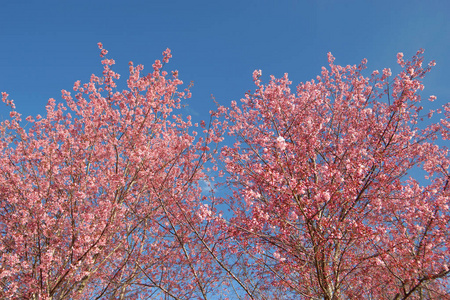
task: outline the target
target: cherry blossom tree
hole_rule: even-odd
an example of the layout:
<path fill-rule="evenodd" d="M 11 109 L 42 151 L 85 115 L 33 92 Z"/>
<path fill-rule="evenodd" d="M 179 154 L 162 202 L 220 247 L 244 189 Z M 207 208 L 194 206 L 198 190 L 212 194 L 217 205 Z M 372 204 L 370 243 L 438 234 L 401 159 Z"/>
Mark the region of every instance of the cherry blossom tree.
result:
<path fill-rule="evenodd" d="M 293 91 L 287 75 L 279 79 L 273 77 L 265 86 L 261 81 L 261 70 L 253 73 L 256 90 L 246 94 L 240 105 L 233 101 L 230 108 L 219 106 L 215 128 L 235 137 L 235 144 L 222 147 L 220 155 L 230 195 L 222 200 L 232 209 L 232 215 L 223 228 L 232 234 L 237 248 L 244 249 L 247 244 L 248 269 L 260 278 L 259 290 L 278 290 L 291 299 L 445 299 L 450 296 L 449 268 L 450 264 L 449 155 L 447 147 L 443 146 L 449 139 L 450 104 L 445 104 L 442 119 L 432 119 L 433 110 L 424 114 L 420 105 L 423 86 L 421 80 L 434 64 L 423 65 L 423 51 L 419 51 L 411 61 L 404 61 L 401 52 L 397 57 L 401 70 L 395 77 L 389 69 L 373 72 L 369 78 L 362 74 L 367 65 L 365 60 L 358 66 L 340 66 L 334 64 L 334 57 L 329 53 L 329 68 L 323 68 L 317 79 L 299 85 Z"/>
<path fill-rule="evenodd" d="M 10 107 L 10 119 L 1 122 L 0 163 L 0 228 L 1 232 L 0 253 L 0 299 L 121 299 L 159 297 L 163 295 L 177 299 L 205 298 L 218 287 L 227 275 L 218 276 L 214 257 L 205 245 L 212 245 L 213 231 L 208 228 L 208 218 L 213 208 L 203 205 L 200 184 L 205 178 L 203 166 L 210 156 L 208 145 L 213 138 L 208 135 L 198 138 L 189 117 L 185 119 L 175 113 L 180 107 L 182 99 L 191 97 L 189 90 L 177 91 L 182 82 L 176 70 L 170 75 L 162 68 L 172 55 L 167 48 L 163 61 L 155 61 L 152 72 L 144 76 L 142 65 L 135 66 L 130 62 L 130 74 L 125 91 L 118 92 L 116 82 L 120 76 L 110 68 L 115 62 L 111 59 L 103 59 L 104 70 L 101 78 L 93 75 L 87 84 L 76 82 L 73 88 L 75 94 L 62 90 L 62 96 L 66 104 L 58 104 L 51 98 L 46 108 L 46 116 L 26 117 L 29 129 L 22 126 L 21 117 L 6 93 L 2 94 L 3 101 Z M 99 42 L 102 58 L 108 53 Z"/>

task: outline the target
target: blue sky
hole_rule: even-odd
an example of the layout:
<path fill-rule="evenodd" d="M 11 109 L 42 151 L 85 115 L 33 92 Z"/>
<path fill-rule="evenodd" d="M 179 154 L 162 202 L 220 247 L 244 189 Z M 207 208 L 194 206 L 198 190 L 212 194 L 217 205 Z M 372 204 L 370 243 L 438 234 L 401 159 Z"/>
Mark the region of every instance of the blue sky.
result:
<path fill-rule="evenodd" d="M 128 61 L 143 65 L 148 69 L 167 47 L 172 49 L 173 57 L 166 70 L 178 69 L 182 80 L 186 83 L 194 81 L 193 98 L 189 100 L 189 110 L 194 118 L 208 119 L 208 111 L 213 108 L 211 93 L 223 105 L 242 98 L 246 91 L 254 89 L 251 75 L 254 69 L 262 69 L 265 80 L 271 74 L 280 78 L 286 71 L 294 84 L 316 78 L 322 66 L 327 64 L 326 52 L 332 52 L 338 64 L 356 64 L 367 57 L 369 70 L 396 66 L 396 53 L 402 51 L 409 59 L 420 47 L 425 49 L 426 60 L 436 59 L 437 65 L 425 81 L 425 95 L 435 94 L 440 105 L 450 100 L 449 75 L 450 53 L 450 1 L 416 1 L 347 1 L 327 0 L 311 1 L 289 0 L 268 1 L 264 0 L 193 1 L 59 1 L 3 1 L 0 5 L 0 91 L 5 91 L 15 100 L 18 111 L 25 115 L 43 113 L 48 99 L 52 97 L 60 101 L 61 89 L 71 90 L 75 80 L 87 81 L 92 73 L 100 74 L 101 68 L 97 42 L 102 42 L 109 51 L 109 57 L 117 60 L 115 69 L 125 80 L 128 70 Z M 7 114 L 4 106 L 0 108 L 0 115 L 4 118 Z"/>

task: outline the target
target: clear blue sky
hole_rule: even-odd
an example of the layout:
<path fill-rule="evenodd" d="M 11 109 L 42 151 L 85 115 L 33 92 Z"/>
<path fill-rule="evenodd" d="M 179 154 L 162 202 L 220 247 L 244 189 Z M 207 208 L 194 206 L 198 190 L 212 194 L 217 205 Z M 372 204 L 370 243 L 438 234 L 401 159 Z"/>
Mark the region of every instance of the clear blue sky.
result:
<path fill-rule="evenodd" d="M 450 62 L 450 0 L 369 1 L 324 0 L 314 1 L 286 0 L 171 1 L 167 0 L 153 1 L 66 1 L 0 1 L 0 90 L 8 93 L 24 116 L 43 112 L 48 99 L 52 97 L 60 101 L 61 89 L 71 90 L 75 80 L 86 82 L 92 73 L 100 74 L 101 68 L 97 42 L 102 42 L 117 64 L 115 68 L 125 80 L 128 70 L 127 63 L 131 60 L 150 69 L 154 60 L 161 58 L 161 52 L 168 47 L 172 49 L 173 58 L 166 70 L 178 69 L 182 80 L 186 83 L 194 80 L 193 98 L 188 102 L 194 118 L 208 119 L 208 110 L 212 108 L 211 93 L 222 105 L 241 98 L 247 90 L 254 89 L 251 76 L 253 70 L 262 69 L 265 80 L 271 74 L 280 78 L 286 71 L 294 84 L 314 78 L 318 75 L 322 66 L 327 64 L 326 52 L 332 52 L 338 64 L 357 64 L 365 57 L 369 62 L 369 70 L 396 66 L 396 53 L 401 51 L 409 58 L 420 48 L 425 48 L 426 60 L 436 59 L 437 65 L 425 81 L 425 95 L 435 94 L 442 105 L 450 100 L 449 78 Z M 5 108 L 1 106 L 0 115 L 6 117 Z"/>

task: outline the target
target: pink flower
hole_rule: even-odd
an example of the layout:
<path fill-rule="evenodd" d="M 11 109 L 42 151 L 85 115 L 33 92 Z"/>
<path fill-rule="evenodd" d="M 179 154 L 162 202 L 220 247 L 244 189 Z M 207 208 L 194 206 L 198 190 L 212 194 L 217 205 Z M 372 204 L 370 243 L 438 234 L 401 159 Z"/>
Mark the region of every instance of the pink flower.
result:
<path fill-rule="evenodd" d="M 286 145 L 287 145 L 284 138 L 280 136 L 277 139 L 277 140 L 276 144 L 278 148 L 282 151 L 286 149 Z"/>
<path fill-rule="evenodd" d="M 404 63 L 403 58 L 404 54 L 401 52 L 400 51 L 397 55 L 397 62 L 399 65 L 403 65 Z"/>
<path fill-rule="evenodd" d="M 168 63 L 170 58 L 172 58 L 171 51 L 168 47 L 163 53 L 164 59 L 163 57 L 163 62 L 166 63 Z"/>
<path fill-rule="evenodd" d="M 274 252 L 274 255 L 273 253 L 274 258 L 281 262 L 285 261 L 286 259 L 287 258 L 281 257 L 281 256 L 278 252 Z"/>

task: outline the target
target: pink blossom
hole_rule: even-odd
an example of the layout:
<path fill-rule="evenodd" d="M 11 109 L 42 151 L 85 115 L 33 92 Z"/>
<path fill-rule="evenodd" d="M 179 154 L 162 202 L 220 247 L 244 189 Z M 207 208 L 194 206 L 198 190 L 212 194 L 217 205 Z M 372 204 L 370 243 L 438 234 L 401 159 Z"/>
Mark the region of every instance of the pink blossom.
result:
<path fill-rule="evenodd" d="M 278 148 L 282 151 L 284 151 L 286 149 L 286 145 L 287 145 L 284 138 L 280 136 L 278 137 L 277 137 L 276 141 L 277 141 L 276 143 Z"/>

